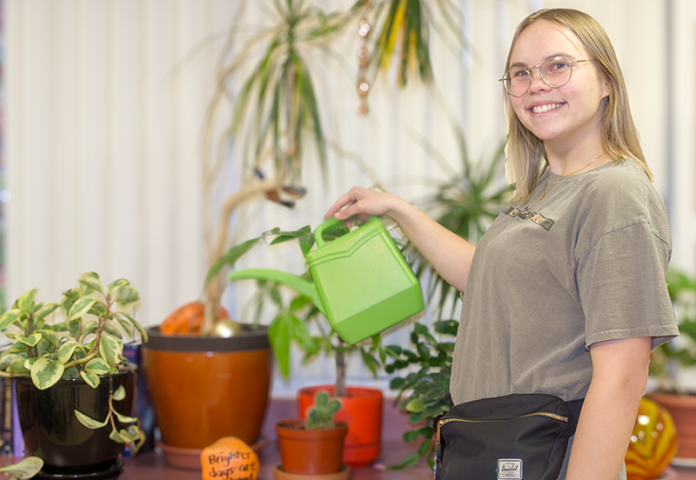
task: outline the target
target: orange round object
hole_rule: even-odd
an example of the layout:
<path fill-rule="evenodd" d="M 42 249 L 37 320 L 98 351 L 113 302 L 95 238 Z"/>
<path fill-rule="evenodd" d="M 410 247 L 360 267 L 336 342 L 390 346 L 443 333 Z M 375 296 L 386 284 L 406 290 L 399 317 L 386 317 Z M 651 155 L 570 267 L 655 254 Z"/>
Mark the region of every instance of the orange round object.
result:
<path fill-rule="evenodd" d="M 200 457 L 202 469 L 202 480 L 208 480 L 224 478 L 228 480 L 256 480 L 259 470 L 259 462 L 258 457 L 254 451 L 243 441 L 235 437 L 223 437 L 211 445 L 203 449 Z"/>
<path fill-rule="evenodd" d="M 666 409 L 649 399 L 643 398 L 640 403 L 636 421 L 625 459 L 628 480 L 647 480 L 657 478 L 668 465 L 677 452 L 678 444 L 674 423 Z"/>
<path fill-rule="evenodd" d="M 204 315 L 205 303 L 199 301 L 195 301 L 184 305 L 173 312 L 166 318 L 160 326 L 160 333 L 167 335 L 200 335 Z M 228 313 L 221 305 L 220 310 L 220 318 L 230 318 Z"/>

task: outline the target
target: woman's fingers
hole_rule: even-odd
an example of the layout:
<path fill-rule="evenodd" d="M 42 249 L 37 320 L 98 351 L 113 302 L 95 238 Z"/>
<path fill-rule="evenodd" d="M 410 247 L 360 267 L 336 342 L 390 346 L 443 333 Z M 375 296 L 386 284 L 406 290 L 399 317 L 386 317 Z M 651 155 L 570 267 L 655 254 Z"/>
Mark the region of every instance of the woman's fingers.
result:
<path fill-rule="evenodd" d="M 336 215 L 341 210 L 339 215 L 335 218 L 345 219 L 359 212 L 351 213 L 357 209 L 354 207 L 351 211 L 351 207 L 359 201 L 363 194 L 361 190 L 368 192 L 370 191 L 360 187 L 353 187 L 351 190 L 342 196 L 333 204 L 324 217 L 326 219 Z M 347 208 L 343 210 L 340 209 L 347 206 Z"/>

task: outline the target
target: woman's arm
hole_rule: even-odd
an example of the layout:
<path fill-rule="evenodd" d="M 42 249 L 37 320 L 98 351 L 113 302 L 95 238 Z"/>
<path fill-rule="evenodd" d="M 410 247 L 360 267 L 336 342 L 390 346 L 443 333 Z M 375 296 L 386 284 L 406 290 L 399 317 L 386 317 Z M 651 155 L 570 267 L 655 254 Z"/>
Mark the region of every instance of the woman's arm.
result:
<path fill-rule="evenodd" d="M 324 218 L 334 217 L 344 220 L 351 218 L 370 215 L 379 216 L 386 215 L 395 220 L 405 235 L 445 280 L 459 291 L 464 291 L 475 249 L 473 245 L 434 221 L 419 209 L 400 198 L 388 193 L 374 191 L 359 187 L 355 187 L 337 200 L 327 213 Z M 346 205 L 345 209 L 339 210 Z"/>
<path fill-rule="evenodd" d="M 590 346 L 593 371 L 590 387 L 583 405 L 570 456 L 566 480 L 615 480 L 619 472 L 625 456 L 635 422 L 639 403 L 647 383 L 649 362 L 651 349 L 651 337 L 641 337 L 599 342 Z"/>

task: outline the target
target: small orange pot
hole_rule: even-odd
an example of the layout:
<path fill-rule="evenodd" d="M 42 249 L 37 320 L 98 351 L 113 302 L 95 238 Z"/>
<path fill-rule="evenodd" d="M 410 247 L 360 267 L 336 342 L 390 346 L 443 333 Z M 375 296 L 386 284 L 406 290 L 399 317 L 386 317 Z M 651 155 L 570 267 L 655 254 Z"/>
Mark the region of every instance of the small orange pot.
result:
<path fill-rule="evenodd" d="M 383 403 L 383 395 L 380 390 L 356 387 L 347 387 L 348 397 L 340 398 L 342 405 L 341 410 L 334 415 L 334 419 L 345 421 L 348 425 L 348 430 L 345 440 L 343 455 L 343 463 L 355 468 L 371 464 L 377 459 L 381 451 L 381 438 Z M 318 391 L 327 391 L 330 395 L 334 395 L 335 385 L 324 385 L 300 389 L 298 393 L 298 410 L 302 418 L 306 418 L 307 410 L 313 405 L 315 396 Z"/>
<path fill-rule="evenodd" d="M 342 455 L 344 439 L 346 435 L 348 427 L 345 422 L 337 421 L 335 428 L 319 430 L 306 430 L 304 419 L 290 419 L 276 422 L 276 428 L 281 456 L 282 471 L 290 474 L 307 475 L 322 475 L 335 473 L 342 470 Z"/>
<path fill-rule="evenodd" d="M 679 445 L 676 455 L 677 458 L 685 458 L 692 459 L 696 458 L 696 395 L 681 395 L 659 392 L 654 392 L 646 395 L 646 397 L 665 407 L 669 413 L 673 420 Z"/>

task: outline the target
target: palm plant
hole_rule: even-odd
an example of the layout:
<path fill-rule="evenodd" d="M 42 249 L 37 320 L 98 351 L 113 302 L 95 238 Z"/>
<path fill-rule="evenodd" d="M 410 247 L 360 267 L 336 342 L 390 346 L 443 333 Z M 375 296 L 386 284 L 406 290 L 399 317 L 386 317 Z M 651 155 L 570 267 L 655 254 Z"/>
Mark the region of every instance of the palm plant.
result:
<path fill-rule="evenodd" d="M 434 81 L 430 53 L 430 29 L 440 33 L 447 45 L 457 51 L 457 57 L 464 45 L 461 28 L 454 19 L 463 17 L 458 8 L 451 0 L 358 0 L 352 8 L 362 18 L 358 32 L 364 39 L 365 44 L 358 54 L 359 61 L 358 92 L 363 102 L 363 114 L 367 113 L 367 95 L 377 76 L 389 70 L 393 61 L 397 63 L 396 83 L 401 87 L 405 87 L 408 82 L 410 71 L 416 71 L 423 84 L 430 84 Z M 371 35 L 372 25 L 376 26 L 379 31 L 375 36 Z"/>
<path fill-rule="evenodd" d="M 290 207 L 305 194 L 305 189 L 301 183 L 302 164 L 307 145 L 313 145 L 318 154 L 320 165 L 324 172 L 327 163 L 326 142 L 311 70 L 306 57 L 311 49 L 326 49 L 330 38 L 346 24 L 346 13 L 327 14 L 315 6 L 307 6 L 305 0 L 273 0 L 274 25 L 257 33 L 246 42 L 238 56 L 221 66 L 219 70 L 216 90 L 207 107 L 202 148 L 204 190 L 207 194 L 203 204 L 206 215 L 206 241 L 210 266 L 221 257 L 227 247 L 230 216 L 239 205 L 257 197 L 265 197 Z M 207 213 L 212 211 L 211 192 L 221 170 L 227 150 L 237 138 L 244 138 L 243 149 L 244 175 L 242 187 L 225 199 L 221 208 L 216 234 L 213 234 L 212 220 Z M 203 330 L 204 335 L 211 333 L 220 308 L 220 301 L 224 288 L 223 278 L 219 276 L 207 283 L 207 300 Z M 232 88 L 234 76 L 251 63 L 257 48 L 262 48 L 264 52 L 251 68 L 237 93 Z M 220 133 L 215 128 L 216 121 L 226 103 L 231 106 L 232 116 L 226 128 Z M 273 176 L 264 172 L 266 164 L 270 159 Z M 229 49 L 223 49 L 223 59 L 229 54 Z"/>

